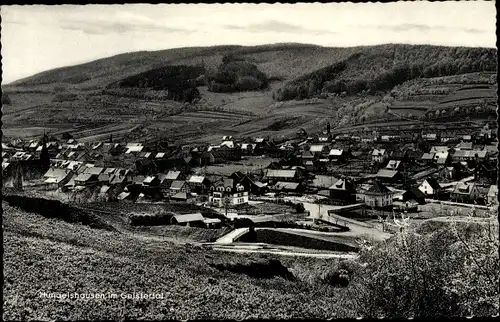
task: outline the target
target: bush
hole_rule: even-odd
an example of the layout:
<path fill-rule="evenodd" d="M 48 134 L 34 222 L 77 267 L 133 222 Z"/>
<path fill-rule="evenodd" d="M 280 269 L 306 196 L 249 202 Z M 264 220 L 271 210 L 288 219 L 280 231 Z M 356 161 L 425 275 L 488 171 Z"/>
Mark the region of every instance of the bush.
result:
<path fill-rule="evenodd" d="M 494 218 L 486 223 L 480 223 L 467 220 L 460 222 L 449 222 L 434 229 L 421 234 L 411 230 L 406 226 L 390 240 L 373 248 L 364 247 L 359 260 L 364 267 L 354 274 L 351 290 L 355 295 L 357 310 L 364 316 L 376 317 L 380 316 L 391 317 L 470 316 L 487 316 L 498 314 L 499 305 L 498 294 L 499 273 L 498 250 L 498 221 Z"/>

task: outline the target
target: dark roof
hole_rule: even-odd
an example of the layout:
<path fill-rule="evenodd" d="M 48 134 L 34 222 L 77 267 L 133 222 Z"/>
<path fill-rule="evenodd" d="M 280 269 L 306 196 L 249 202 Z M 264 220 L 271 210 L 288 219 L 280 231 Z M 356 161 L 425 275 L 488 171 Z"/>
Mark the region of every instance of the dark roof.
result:
<path fill-rule="evenodd" d="M 436 189 L 440 189 L 440 185 L 435 178 L 429 177 L 431 178 L 427 178 L 426 180 L 429 184 L 434 190 Z"/>
<path fill-rule="evenodd" d="M 376 180 L 368 190 L 368 192 L 379 193 L 390 193 L 391 191 L 384 185 L 381 182 L 377 181 Z"/>
<path fill-rule="evenodd" d="M 419 189 L 415 187 L 408 190 L 404 193 L 405 195 L 410 194 L 414 196 L 418 199 L 423 198 L 425 198 L 425 196 L 423 192 Z"/>

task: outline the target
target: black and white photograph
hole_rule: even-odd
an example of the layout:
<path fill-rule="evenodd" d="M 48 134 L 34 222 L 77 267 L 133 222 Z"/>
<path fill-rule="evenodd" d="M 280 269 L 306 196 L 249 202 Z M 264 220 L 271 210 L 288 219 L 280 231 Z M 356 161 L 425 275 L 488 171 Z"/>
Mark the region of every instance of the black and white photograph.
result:
<path fill-rule="evenodd" d="M 1 5 L 1 100 L 3 276 L 3 321 L 331 319 L 386 319 L 497 317 L 499 312 L 499 237 L 496 9 L 494 1 L 390 2 L 159 4 Z"/>

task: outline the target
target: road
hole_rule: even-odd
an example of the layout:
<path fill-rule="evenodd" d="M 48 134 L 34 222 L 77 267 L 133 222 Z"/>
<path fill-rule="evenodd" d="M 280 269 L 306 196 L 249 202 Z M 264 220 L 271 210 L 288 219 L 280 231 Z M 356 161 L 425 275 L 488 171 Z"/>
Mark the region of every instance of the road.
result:
<path fill-rule="evenodd" d="M 354 253 L 336 252 L 324 252 L 318 253 L 311 251 L 297 248 L 293 247 L 277 246 L 272 246 L 264 244 L 231 244 L 229 245 L 214 245 L 212 249 L 220 251 L 243 253 L 263 253 L 279 255 L 286 256 L 299 256 L 303 257 L 324 258 L 355 259 L 358 255 Z"/>

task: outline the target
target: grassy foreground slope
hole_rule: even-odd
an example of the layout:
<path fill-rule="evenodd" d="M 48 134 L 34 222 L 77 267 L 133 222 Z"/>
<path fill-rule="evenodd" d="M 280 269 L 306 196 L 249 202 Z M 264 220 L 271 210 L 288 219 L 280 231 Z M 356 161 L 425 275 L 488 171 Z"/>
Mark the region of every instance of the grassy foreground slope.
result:
<path fill-rule="evenodd" d="M 4 307 L 3 320 L 66 320 L 144 318 L 149 319 L 209 319 L 345 317 L 349 315 L 348 297 L 330 287 L 314 287 L 304 281 L 291 281 L 278 277 L 270 279 L 261 279 L 216 269 L 211 265 L 233 263 L 244 263 L 260 257 L 221 253 L 194 247 L 180 246 L 153 238 L 139 238 L 71 224 L 29 213 L 22 212 L 3 203 L 4 241 Z M 73 293 L 163 293 L 165 298 L 148 300 L 128 299 L 52 299 L 40 297 L 40 292 Z M 307 263 L 300 259 L 281 261 L 294 272 L 294 268 L 306 272 Z M 307 273 L 302 276 L 307 279 Z"/>

